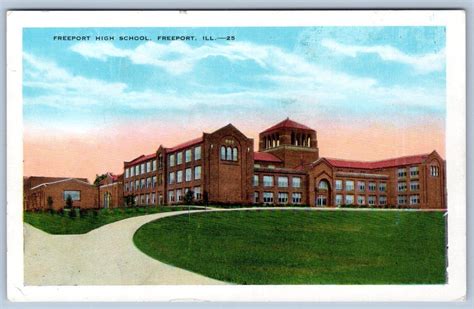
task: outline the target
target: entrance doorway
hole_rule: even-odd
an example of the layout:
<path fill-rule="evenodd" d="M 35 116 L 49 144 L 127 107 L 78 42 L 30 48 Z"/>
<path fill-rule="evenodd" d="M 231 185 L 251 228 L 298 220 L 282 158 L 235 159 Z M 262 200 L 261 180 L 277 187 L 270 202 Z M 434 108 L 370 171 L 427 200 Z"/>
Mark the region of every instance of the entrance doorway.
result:
<path fill-rule="evenodd" d="M 320 180 L 315 189 L 315 195 L 316 199 L 315 201 L 315 205 L 319 207 L 324 207 L 329 206 L 331 199 L 331 194 L 330 185 L 328 181 L 329 180 L 324 179 Z"/>

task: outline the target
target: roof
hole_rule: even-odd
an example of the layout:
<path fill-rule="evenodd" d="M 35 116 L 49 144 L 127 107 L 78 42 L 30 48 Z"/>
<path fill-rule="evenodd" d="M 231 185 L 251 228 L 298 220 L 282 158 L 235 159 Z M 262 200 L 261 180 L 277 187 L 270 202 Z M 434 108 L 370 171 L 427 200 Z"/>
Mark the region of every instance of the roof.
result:
<path fill-rule="evenodd" d="M 171 148 L 166 148 L 166 152 L 168 153 L 180 150 L 203 142 L 203 138 L 201 135 L 201 137 L 193 139 L 175 146 Z"/>
<path fill-rule="evenodd" d="M 430 154 L 420 154 L 418 155 L 407 156 L 377 161 L 368 162 L 366 161 L 352 161 L 340 159 L 325 158 L 330 164 L 336 167 L 348 168 L 367 169 L 375 169 L 384 168 L 422 163 L 428 156 Z"/>
<path fill-rule="evenodd" d="M 266 133 L 277 129 L 286 128 L 301 129 L 306 130 L 310 130 L 314 131 L 315 130 L 307 126 L 294 121 L 289 119 L 290 118 L 286 118 L 286 119 L 267 129 L 260 133 Z"/>
<path fill-rule="evenodd" d="M 46 186 L 55 184 L 68 181 L 74 181 L 85 184 L 90 186 L 94 186 L 88 182 L 84 181 L 74 178 L 66 178 L 68 179 L 64 179 L 51 182 L 45 183 L 35 186 L 30 189 L 31 190 L 44 186 Z"/>
<path fill-rule="evenodd" d="M 40 185 L 46 183 L 54 182 L 56 181 L 74 178 L 80 180 L 84 182 L 89 182 L 87 178 L 67 177 L 57 177 L 37 176 L 26 176 L 23 178 L 24 182 L 24 188 L 26 189 Z"/>
<path fill-rule="evenodd" d="M 155 157 L 157 155 L 154 153 L 146 155 L 142 155 L 136 158 L 131 161 L 127 162 L 125 162 L 125 165 L 132 165 L 144 162 Z"/>
<path fill-rule="evenodd" d="M 254 161 L 261 161 L 272 162 L 276 162 L 280 163 L 282 162 L 279 158 L 272 154 L 267 152 L 254 152 Z"/>

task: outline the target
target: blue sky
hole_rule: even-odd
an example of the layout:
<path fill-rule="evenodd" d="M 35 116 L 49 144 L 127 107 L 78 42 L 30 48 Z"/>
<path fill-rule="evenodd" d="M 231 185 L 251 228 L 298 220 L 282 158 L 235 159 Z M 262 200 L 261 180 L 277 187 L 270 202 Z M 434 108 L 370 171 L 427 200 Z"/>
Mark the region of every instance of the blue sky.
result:
<path fill-rule="evenodd" d="M 304 121 L 315 121 L 326 119 L 342 122 L 350 122 L 358 119 L 394 124 L 430 121 L 444 123 L 446 109 L 445 34 L 445 27 L 320 27 L 310 28 L 289 27 L 285 28 L 135 28 L 25 29 L 23 39 L 24 89 L 24 124 L 53 130 L 66 127 L 86 130 L 118 122 L 154 121 L 183 122 L 183 113 L 195 121 L 244 122 L 251 115 L 259 115 L 258 120 L 269 124 L 288 116 Z M 156 41 L 158 35 L 195 35 L 196 41 Z M 91 41 L 54 41 L 54 35 L 91 35 Z M 152 41 L 118 42 L 119 35 L 147 35 Z M 219 36 L 235 35 L 235 41 L 202 41 L 202 36 Z M 95 35 L 114 35 L 115 41 L 94 41 Z"/>

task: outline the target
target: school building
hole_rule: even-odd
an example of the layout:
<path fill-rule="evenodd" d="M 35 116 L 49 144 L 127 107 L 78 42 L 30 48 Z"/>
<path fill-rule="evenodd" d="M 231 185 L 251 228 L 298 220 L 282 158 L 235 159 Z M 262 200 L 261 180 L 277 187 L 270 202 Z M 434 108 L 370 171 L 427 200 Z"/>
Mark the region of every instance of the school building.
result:
<path fill-rule="evenodd" d="M 446 194 L 445 161 L 435 150 L 429 153 L 370 162 L 345 160 L 319 157 L 319 151 L 316 131 L 308 126 L 298 123 L 288 118 L 259 133 L 258 150 L 254 150 L 254 140 L 246 136 L 231 124 L 173 147 L 159 146 L 156 152 L 124 162 L 124 171 L 121 178 L 103 185 L 114 186 L 123 189 L 123 195 L 119 189 L 111 199 L 120 203 L 133 198 L 137 205 L 167 205 L 183 203 L 186 192 L 191 191 L 196 201 L 208 200 L 209 204 L 220 203 L 306 204 L 312 206 L 363 205 L 396 205 L 402 207 L 442 209 L 446 208 Z M 99 194 L 105 204 L 105 187 Z"/>

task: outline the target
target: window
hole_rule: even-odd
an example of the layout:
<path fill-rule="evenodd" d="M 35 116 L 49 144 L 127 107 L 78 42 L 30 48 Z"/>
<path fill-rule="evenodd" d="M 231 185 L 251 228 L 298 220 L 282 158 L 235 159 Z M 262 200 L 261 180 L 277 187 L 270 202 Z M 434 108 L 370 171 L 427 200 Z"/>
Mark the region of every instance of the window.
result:
<path fill-rule="evenodd" d="M 259 164 L 254 164 L 254 168 L 259 168 L 262 166 Z"/>
<path fill-rule="evenodd" d="M 158 177 L 154 176 L 152 178 L 152 187 L 155 188 L 157 183 L 157 178 Z"/>
<path fill-rule="evenodd" d="M 386 205 L 387 203 L 387 197 L 385 195 L 381 195 L 380 197 L 379 195 L 379 204 L 382 205 Z"/>
<path fill-rule="evenodd" d="M 177 189 L 179 190 L 176 190 L 176 200 L 179 202 L 183 200 L 182 190 L 181 189 Z"/>
<path fill-rule="evenodd" d="M 238 150 L 235 146 L 235 148 L 233 148 L 232 160 L 234 161 L 238 161 Z"/>
<path fill-rule="evenodd" d="M 418 194 L 414 195 L 410 195 L 410 205 L 416 205 L 420 203 L 420 199 Z"/>
<path fill-rule="evenodd" d="M 178 152 L 176 155 L 176 164 L 178 165 L 182 164 L 183 154 L 182 152 Z"/>
<path fill-rule="evenodd" d="M 226 160 L 228 161 L 232 161 L 232 149 L 229 145 L 226 149 Z"/>
<path fill-rule="evenodd" d="M 160 153 L 158 157 L 158 167 L 161 169 L 163 166 L 163 155 Z"/>
<path fill-rule="evenodd" d="M 365 205 L 365 196 L 358 195 L 360 196 L 357 197 L 357 201 L 358 205 Z"/>
<path fill-rule="evenodd" d="M 221 160 L 226 160 L 226 148 L 225 146 L 221 146 L 221 155 L 220 153 Z"/>
<path fill-rule="evenodd" d="M 150 195 L 148 194 L 146 194 L 145 198 L 147 206 L 148 205 L 150 204 Z"/>
<path fill-rule="evenodd" d="M 80 201 L 81 199 L 80 195 L 81 193 L 80 191 L 74 190 L 76 191 L 70 190 L 67 190 L 63 191 L 63 197 L 66 202 L 68 196 L 70 196 L 73 202 L 74 201 Z"/>
<path fill-rule="evenodd" d="M 185 181 L 188 182 L 192 180 L 192 170 L 191 168 L 187 168 L 185 171 Z"/>
<path fill-rule="evenodd" d="M 345 198 L 345 204 L 348 205 L 353 205 L 354 203 L 354 195 L 346 195 Z"/>
<path fill-rule="evenodd" d="M 201 146 L 199 146 L 195 148 L 194 151 L 194 160 L 200 160 L 201 158 Z"/>
<path fill-rule="evenodd" d="M 138 176 L 140 173 L 140 167 L 141 166 L 137 165 L 135 167 L 135 176 Z"/>
<path fill-rule="evenodd" d="M 419 185 L 419 181 L 411 181 L 410 184 L 410 191 L 418 191 L 420 187 Z"/>
<path fill-rule="evenodd" d="M 335 183 L 335 189 L 338 190 L 342 190 L 343 185 L 342 184 L 342 180 L 336 180 Z"/>
<path fill-rule="evenodd" d="M 376 204 L 376 196 L 374 195 L 370 195 L 368 198 L 368 205 L 372 206 Z"/>
<path fill-rule="evenodd" d="M 139 190 L 140 188 L 140 181 L 137 179 L 135 182 L 135 186 L 136 190 Z"/>
<path fill-rule="evenodd" d="M 130 170 L 130 175 L 132 178 L 135 174 L 134 171 L 135 171 L 134 167 L 131 167 Z"/>
<path fill-rule="evenodd" d="M 145 163 L 142 163 L 141 166 L 141 174 L 144 174 L 146 172 L 145 169 Z"/>
<path fill-rule="evenodd" d="M 151 198 L 151 202 L 152 204 L 156 204 L 156 194 L 154 193 L 152 193 Z"/>
<path fill-rule="evenodd" d="M 152 186 L 152 182 L 151 177 L 148 177 L 147 180 L 146 187 L 149 188 Z"/>
<path fill-rule="evenodd" d="M 181 170 L 179 171 L 177 171 L 176 176 L 176 181 L 177 183 L 181 183 L 183 179 L 183 171 Z"/>
<path fill-rule="evenodd" d="M 146 171 L 147 173 L 151 172 L 151 161 L 148 161 L 146 164 Z"/>
<path fill-rule="evenodd" d="M 326 180 L 322 180 L 319 182 L 318 189 L 323 190 L 328 190 L 329 186 L 328 182 Z"/>
<path fill-rule="evenodd" d="M 125 178 L 128 178 L 129 176 L 129 168 L 126 168 L 125 171 Z"/>
<path fill-rule="evenodd" d="M 175 165 L 175 155 L 173 154 L 172 153 L 169 157 L 169 166 L 172 167 Z"/>
<path fill-rule="evenodd" d="M 405 191 L 407 190 L 407 186 L 406 182 L 398 182 L 398 191 L 401 192 Z"/>
<path fill-rule="evenodd" d="M 268 165 L 267 168 L 271 169 L 275 169 L 275 165 Z"/>
<path fill-rule="evenodd" d="M 368 190 L 371 192 L 377 191 L 376 190 L 377 186 L 375 182 L 369 182 Z"/>
<path fill-rule="evenodd" d="M 174 184 L 175 182 L 175 174 L 174 172 L 170 172 L 169 175 L 169 179 L 168 183 L 170 184 Z"/>
<path fill-rule="evenodd" d="M 158 185 L 162 185 L 163 183 L 163 174 L 160 173 L 158 176 Z"/>
<path fill-rule="evenodd" d="M 361 181 L 358 181 L 357 183 L 358 191 L 363 192 L 365 191 L 365 182 Z"/>
<path fill-rule="evenodd" d="M 278 177 L 278 187 L 283 188 L 289 187 L 288 186 L 288 177 Z"/>
<path fill-rule="evenodd" d="M 191 157 L 192 154 L 191 149 L 189 149 L 185 151 L 185 161 L 186 163 L 191 162 L 192 158 Z"/>
<path fill-rule="evenodd" d="M 170 203 L 175 201 L 175 196 L 174 191 L 170 190 L 172 191 L 168 191 L 168 202 L 170 202 Z"/>
<path fill-rule="evenodd" d="M 140 188 L 143 189 L 144 189 L 146 185 L 145 181 L 146 180 L 142 178 L 141 180 L 140 178 Z"/>
<path fill-rule="evenodd" d="M 137 204 L 138 204 L 139 200 L 138 198 L 140 197 L 138 195 L 134 197 L 134 203 Z"/>
<path fill-rule="evenodd" d="M 407 175 L 406 169 L 404 168 L 400 168 L 397 170 L 398 178 L 405 178 Z"/>
<path fill-rule="evenodd" d="M 201 191 L 201 187 L 194 187 L 194 199 L 199 200 L 202 198 Z"/>
<path fill-rule="evenodd" d="M 152 171 L 156 171 L 157 167 L 157 162 L 158 161 L 154 160 L 152 162 Z"/>
<path fill-rule="evenodd" d="M 348 180 L 347 181 L 346 179 L 345 184 L 346 191 L 353 191 L 354 189 L 354 181 Z"/>
<path fill-rule="evenodd" d="M 297 193 L 292 193 L 292 203 L 295 204 L 301 204 L 302 200 L 302 193 L 301 193 L 295 192 Z"/>
<path fill-rule="evenodd" d="M 316 201 L 316 205 L 319 206 L 326 206 L 327 204 L 327 197 L 324 195 L 318 195 Z"/>
<path fill-rule="evenodd" d="M 263 176 L 263 183 L 264 187 L 272 187 L 273 185 L 273 176 Z"/>
<path fill-rule="evenodd" d="M 410 167 L 410 177 L 418 177 L 419 175 L 419 169 L 416 165 L 415 167 Z"/>
<path fill-rule="evenodd" d="M 254 192 L 254 203 L 258 203 L 259 201 L 259 192 Z"/>
<path fill-rule="evenodd" d="M 130 191 L 134 191 L 135 189 L 133 180 L 131 183 L 130 181 Z"/>
<path fill-rule="evenodd" d="M 407 203 L 407 199 L 406 195 L 398 195 L 397 198 L 397 204 L 400 205 L 405 205 Z"/>
<path fill-rule="evenodd" d="M 430 175 L 434 177 L 438 177 L 439 175 L 439 167 L 437 166 L 431 165 L 430 168 Z"/>
<path fill-rule="evenodd" d="M 337 194 L 335 197 L 335 203 L 337 206 L 342 205 L 343 201 L 343 196 L 341 194 Z"/>
<path fill-rule="evenodd" d="M 386 190 L 386 183 L 379 183 L 379 191 L 381 192 L 385 192 Z"/>
<path fill-rule="evenodd" d="M 259 184 L 259 176 L 257 175 L 253 175 L 253 186 L 258 186 Z"/>
<path fill-rule="evenodd" d="M 281 204 L 287 204 L 288 202 L 288 193 L 280 192 L 278 194 L 278 203 Z"/>
<path fill-rule="evenodd" d="M 273 203 L 273 192 L 264 192 L 263 195 L 263 202 L 267 204 L 269 203 Z"/>
<path fill-rule="evenodd" d="M 301 186 L 301 178 L 299 177 L 292 177 L 292 187 L 295 188 L 300 188 Z"/>
<path fill-rule="evenodd" d="M 201 179 L 201 166 L 195 166 L 194 169 L 194 179 L 197 180 Z"/>
<path fill-rule="evenodd" d="M 129 188 L 129 186 L 128 182 L 126 183 L 125 184 L 125 192 L 128 192 Z"/>

